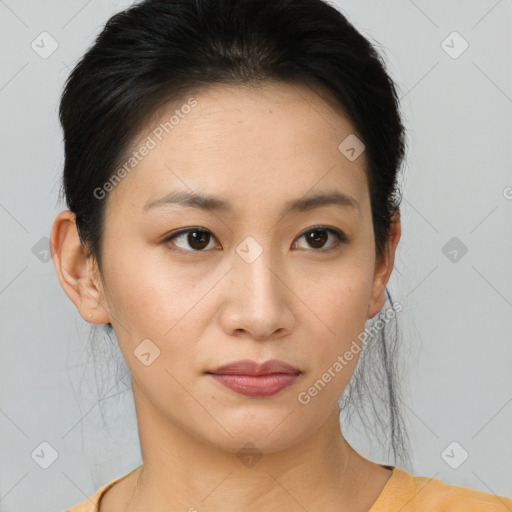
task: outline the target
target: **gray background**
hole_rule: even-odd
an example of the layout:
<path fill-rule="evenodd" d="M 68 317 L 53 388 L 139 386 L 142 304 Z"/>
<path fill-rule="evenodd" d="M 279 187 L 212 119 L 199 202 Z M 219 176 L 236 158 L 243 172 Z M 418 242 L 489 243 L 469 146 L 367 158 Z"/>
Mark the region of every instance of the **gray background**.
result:
<path fill-rule="evenodd" d="M 407 163 L 402 182 L 402 236 L 390 285 L 393 299 L 404 304 L 399 317 L 408 373 L 404 383 L 406 405 L 404 409 L 411 437 L 414 473 L 497 494 L 512 496 L 512 402 L 512 266 L 512 144 L 511 1 L 354 1 L 336 3 L 363 34 L 379 44 L 398 87 L 409 134 Z M 57 201 L 63 153 L 57 109 L 61 88 L 68 73 L 110 16 L 130 4 L 126 1 L 82 0 L 65 1 L 0 0 L 1 66 L 0 70 L 1 152 L 0 218 L 2 239 L 0 290 L 1 337 L 0 378 L 0 508 L 1 512 L 57 511 L 82 501 L 102 485 L 141 464 L 132 397 L 123 385 L 116 386 L 117 371 L 109 362 L 116 355 L 107 348 L 103 360 L 89 362 L 89 329 L 60 287 L 51 260 L 46 262 L 44 249 L 55 215 L 65 207 Z M 470 44 L 467 50 L 453 59 L 443 48 L 442 42 L 455 30 Z M 45 30 L 58 42 L 58 49 L 44 59 L 30 45 Z M 52 452 L 43 445 L 44 457 L 36 457 L 45 441 L 57 451 L 57 458 L 46 470 L 39 466 Z M 461 50 L 461 41 L 450 36 L 447 41 L 453 56 Z M 355 448 L 378 459 L 362 440 Z M 455 469 L 462 459 L 464 449 L 470 456 Z M 100 378 L 100 388 L 96 388 L 95 370 Z M 109 428 L 103 426 L 102 412 Z"/>

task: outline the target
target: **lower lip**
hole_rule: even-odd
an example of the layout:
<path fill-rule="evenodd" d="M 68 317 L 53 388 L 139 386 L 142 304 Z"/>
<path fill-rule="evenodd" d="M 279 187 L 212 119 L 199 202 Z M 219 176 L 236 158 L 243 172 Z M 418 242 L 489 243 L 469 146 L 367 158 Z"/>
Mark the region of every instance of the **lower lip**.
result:
<path fill-rule="evenodd" d="M 254 397 L 266 397 L 274 395 L 292 385 L 299 376 L 298 374 L 274 374 L 260 375 L 216 374 L 209 374 L 216 380 L 228 388 L 242 395 Z"/>

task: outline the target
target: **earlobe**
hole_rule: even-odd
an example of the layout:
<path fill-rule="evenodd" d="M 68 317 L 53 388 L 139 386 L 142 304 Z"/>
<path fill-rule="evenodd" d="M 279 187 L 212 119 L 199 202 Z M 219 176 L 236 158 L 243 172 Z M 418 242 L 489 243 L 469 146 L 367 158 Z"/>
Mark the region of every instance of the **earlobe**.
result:
<path fill-rule="evenodd" d="M 389 237 L 386 247 L 381 257 L 376 260 L 373 288 L 370 302 L 367 314 L 368 319 L 373 318 L 381 309 L 384 305 L 386 300 L 386 287 L 394 267 L 394 261 L 396 248 L 400 239 L 401 233 L 400 213 L 397 211 L 392 218 Z"/>
<path fill-rule="evenodd" d="M 51 229 L 50 246 L 52 258 L 62 288 L 77 308 L 82 318 L 91 323 L 104 324 L 111 321 L 103 299 L 103 295 L 95 277 L 93 264 L 91 258 L 87 258 L 85 251 L 80 243 L 74 215 L 70 210 L 62 211 L 56 218 Z"/>

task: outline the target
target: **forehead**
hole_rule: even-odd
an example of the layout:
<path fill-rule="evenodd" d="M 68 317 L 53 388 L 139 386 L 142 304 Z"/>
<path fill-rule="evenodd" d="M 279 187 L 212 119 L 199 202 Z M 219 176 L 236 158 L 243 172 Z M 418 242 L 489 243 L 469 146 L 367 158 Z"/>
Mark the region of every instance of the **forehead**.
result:
<path fill-rule="evenodd" d="M 266 199 L 282 203 L 316 188 L 336 187 L 359 200 L 365 195 L 367 186 L 364 153 L 354 161 L 348 160 L 339 150 L 339 144 L 356 130 L 351 122 L 322 90 L 313 90 L 305 85 L 276 82 L 257 86 L 237 86 L 215 85 L 168 105 L 143 129 L 134 146 L 135 150 L 151 146 L 109 195 L 112 205 L 129 202 L 136 210 L 142 210 L 148 202 L 174 190 L 202 192 L 217 196 L 239 198 L 239 208 L 258 198 L 261 204 Z"/>

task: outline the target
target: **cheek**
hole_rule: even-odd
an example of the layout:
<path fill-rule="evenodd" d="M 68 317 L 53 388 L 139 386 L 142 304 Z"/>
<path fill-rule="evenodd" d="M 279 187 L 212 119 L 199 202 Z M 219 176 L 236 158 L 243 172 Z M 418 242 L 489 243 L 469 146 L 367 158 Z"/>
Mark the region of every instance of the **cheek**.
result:
<path fill-rule="evenodd" d="M 120 246 L 104 266 L 110 295 L 109 308 L 121 326 L 131 334 L 145 336 L 149 333 L 161 337 L 173 327 L 201 298 L 201 286 L 185 272 L 173 269 L 169 260 L 162 256 L 161 247 L 143 251 L 134 247 L 128 248 L 120 242 Z M 124 258 L 123 254 L 131 254 Z"/>
<path fill-rule="evenodd" d="M 155 390 L 164 381 L 169 380 L 169 376 L 159 371 L 157 376 L 157 369 L 168 368 L 180 381 L 187 378 L 193 369 L 190 363 L 200 361 L 205 356 L 199 352 L 201 348 L 196 341 L 204 337 L 205 323 L 211 315 L 208 291 L 212 289 L 219 277 L 210 273 L 206 275 L 195 275 L 190 264 L 187 271 L 181 266 L 172 268 L 167 258 L 157 251 L 146 251 L 144 258 L 112 258 L 105 267 L 107 277 L 113 321 L 120 347 L 127 365 L 138 379 L 148 379 L 148 387 L 155 378 Z M 157 348 L 158 357 L 151 366 L 152 371 L 148 372 L 134 356 L 142 350 L 144 340 L 149 339 Z M 145 341 L 150 352 L 153 345 Z M 137 254 L 132 248 L 130 254 Z"/>
<path fill-rule="evenodd" d="M 167 258 L 160 247 L 149 250 L 124 245 L 121 240 L 107 253 L 112 256 L 105 260 L 105 273 L 110 294 L 109 308 L 113 316 L 113 324 L 119 324 L 120 341 L 131 351 L 146 338 L 153 338 L 158 346 L 165 346 L 167 353 L 188 349 L 188 359 L 195 345 L 185 342 L 192 339 L 201 339 L 201 331 L 208 322 L 207 315 L 213 315 L 221 303 L 211 304 L 216 293 L 208 293 L 219 284 L 218 292 L 222 287 L 222 283 L 217 283 L 224 272 L 205 272 L 205 266 L 200 264 L 173 267 L 171 258 Z M 364 328 L 368 303 L 372 287 L 372 262 L 363 256 L 369 252 L 367 247 L 347 248 L 346 255 L 328 262 L 302 263 L 290 271 L 289 278 L 293 283 L 291 300 L 297 320 L 296 329 L 310 333 L 299 337 L 315 339 L 316 351 L 309 347 L 304 347 L 318 364 L 311 365 L 321 368 L 332 361 L 333 356 L 343 352 Z"/>
<path fill-rule="evenodd" d="M 317 276 L 312 282 L 304 283 L 300 292 L 307 307 L 301 322 L 307 324 L 306 316 L 310 319 L 311 331 L 309 337 L 316 341 L 309 349 L 309 359 L 314 372 L 313 378 L 319 378 L 330 368 L 336 375 L 334 386 L 330 386 L 332 393 L 342 390 L 352 375 L 360 353 L 361 341 L 367 318 L 367 311 L 372 289 L 373 279 L 371 263 L 358 262 L 339 266 L 337 271 L 333 268 L 326 277 Z M 342 372 L 338 363 L 340 355 L 344 359 Z"/>
<path fill-rule="evenodd" d="M 352 332 L 354 328 L 364 326 L 367 310 L 371 295 L 373 284 L 373 276 L 371 263 L 352 261 L 347 260 L 334 264 L 320 273 L 313 274 L 309 272 L 308 279 L 301 282 L 300 296 L 305 303 L 331 336 L 342 339 Z"/>
<path fill-rule="evenodd" d="M 306 347 L 303 355 L 309 363 L 309 374 L 298 391 L 297 400 L 304 408 L 303 412 L 318 417 L 335 405 L 346 388 L 354 372 L 362 347 L 362 339 L 361 335 L 364 331 L 368 298 L 371 288 L 371 282 L 361 270 L 353 267 L 351 271 L 325 283 L 322 294 L 317 291 L 308 297 L 308 301 L 322 321 L 315 321 L 315 327 L 309 335 L 316 342 Z"/>

